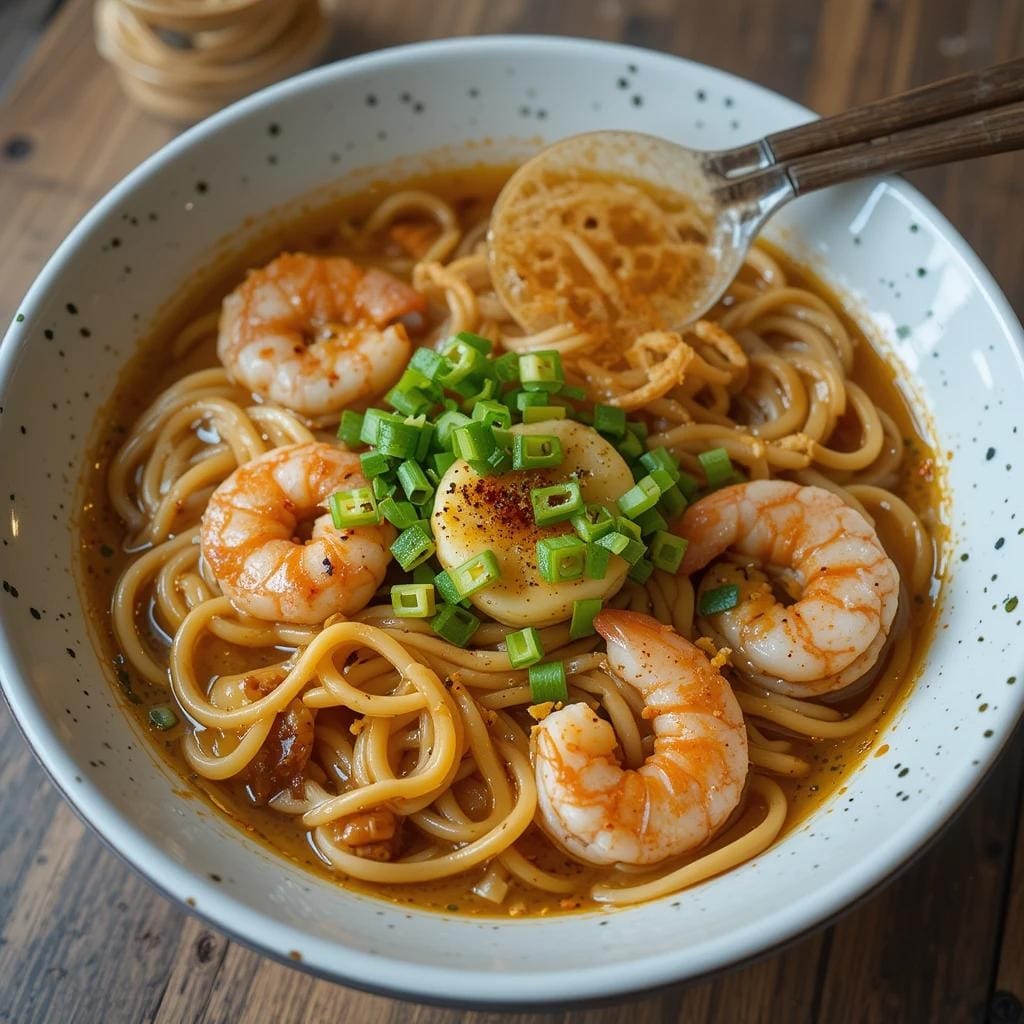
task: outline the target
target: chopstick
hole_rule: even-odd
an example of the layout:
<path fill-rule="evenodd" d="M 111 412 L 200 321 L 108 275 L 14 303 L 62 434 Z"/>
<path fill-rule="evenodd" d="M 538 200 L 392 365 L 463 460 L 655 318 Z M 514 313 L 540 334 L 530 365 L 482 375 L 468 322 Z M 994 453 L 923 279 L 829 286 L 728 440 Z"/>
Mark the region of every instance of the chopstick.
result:
<path fill-rule="evenodd" d="M 775 163 L 782 163 L 828 150 L 833 150 L 937 122 L 948 122 L 958 116 L 1002 106 L 1024 98 L 1024 57 L 930 84 L 835 115 L 767 136 L 763 141 Z"/>

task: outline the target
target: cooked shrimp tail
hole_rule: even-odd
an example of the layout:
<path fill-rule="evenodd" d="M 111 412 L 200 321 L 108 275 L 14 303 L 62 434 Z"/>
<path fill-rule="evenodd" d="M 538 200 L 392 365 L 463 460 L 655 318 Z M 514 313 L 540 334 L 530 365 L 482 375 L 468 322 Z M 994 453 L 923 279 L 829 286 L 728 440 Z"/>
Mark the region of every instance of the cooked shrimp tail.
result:
<path fill-rule="evenodd" d="M 643 695 L 643 717 L 653 721 L 654 751 L 637 771 L 621 767 L 613 727 L 586 704 L 572 704 L 549 715 L 534 730 L 534 757 L 541 817 L 549 834 L 574 855 L 593 864 L 653 864 L 701 847 L 721 828 L 740 802 L 748 770 L 747 741 L 741 711 L 727 682 L 699 649 L 667 626 L 636 612 L 603 610 L 594 624 L 607 643 L 609 665 L 615 674 Z"/>
<path fill-rule="evenodd" d="M 733 663 L 743 674 L 765 686 L 793 696 L 812 696 L 846 687 L 861 678 L 876 663 L 885 644 L 897 610 L 900 577 L 870 522 L 831 491 L 780 480 L 761 480 L 724 488 L 698 501 L 686 511 L 675 531 L 690 541 L 679 572 L 687 574 L 698 571 L 728 550 L 750 562 L 740 567 L 723 563 L 704 576 L 699 594 L 722 584 L 737 585 L 740 599 L 736 607 L 699 618 L 700 630 L 733 650 Z M 772 582 L 791 591 L 791 604 L 776 598 Z"/>
<path fill-rule="evenodd" d="M 334 613 L 352 614 L 364 608 L 383 580 L 391 555 L 388 547 L 395 535 L 389 523 L 338 530 L 324 510 L 330 495 L 338 490 L 366 486 L 358 456 L 318 442 L 278 447 L 240 466 L 215 490 L 204 513 L 201 532 L 201 552 L 224 593 L 239 610 L 257 618 L 307 624 L 321 623 Z M 300 521 L 314 519 L 310 540 L 303 542 L 295 538 Z"/>

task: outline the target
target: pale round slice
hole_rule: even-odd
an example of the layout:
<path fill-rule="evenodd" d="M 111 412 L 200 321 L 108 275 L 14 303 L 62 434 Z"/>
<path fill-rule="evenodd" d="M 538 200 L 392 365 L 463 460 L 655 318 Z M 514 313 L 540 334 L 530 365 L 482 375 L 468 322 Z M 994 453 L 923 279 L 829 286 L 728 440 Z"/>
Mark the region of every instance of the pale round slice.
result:
<path fill-rule="evenodd" d="M 612 555 L 605 578 L 549 583 L 542 579 L 537 569 L 536 542 L 543 538 L 574 532 L 569 522 L 543 528 L 535 525 L 530 497 L 531 489 L 578 479 L 584 502 L 604 504 L 614 511 L 616 500 L 634 484 L 632 474 L 620 454 L 593 429 L 572 420 L 553 420 L 512 427 L 514 433 L 557 435 L 562 445 L 564 460 L 558 468 L 516 471 L 497 476 L 480 476 L 464 461 L 458 460 L 449 468 L 438 486 L 432 516 L 432 525 L 439 560 L 445 569 L 453 569 L 485 550 L 493 551 L 501 571 L 501 579 L 469 598 L 478 609 L 505 625 L 542 627 L 568 620 L 575 600 L 590 598 L 608 599 L 620 589 L 629 569 L 626 561 Z"/>

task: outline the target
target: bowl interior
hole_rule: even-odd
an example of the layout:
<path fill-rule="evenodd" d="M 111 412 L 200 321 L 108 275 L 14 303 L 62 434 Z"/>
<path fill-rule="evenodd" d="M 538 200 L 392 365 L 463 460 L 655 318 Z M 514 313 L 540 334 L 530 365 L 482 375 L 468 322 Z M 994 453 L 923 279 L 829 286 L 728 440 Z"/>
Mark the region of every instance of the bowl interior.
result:
<path fill-rule="evenodd" d="M 29 294 L 0 352 L 0 446 L 4 453 L 0 675 L 21 727 L 61 789 L 113 846 L 168 893 L 253 945 L 360 986 L 449 1002 L 520 1004 L 605 996 L 690 977 L 756 953 L 819 922 L 886 877 L 944 821 L 980 778 L 1013 727 L 1021 705 L 1015 581 L 1007 563 L 1020 560 L 1024 520 L 1017 519 L 1013 469 L 1020 464 L 1021 329 L 979 261 L 931 205 L 901 180 L 874 181 L 794 202 L 772 226 L 769 234 L 843 293 L 896 364 L 916 409 L 948 460 L 950 556 L 941 622 L 921 679 L 884 737 L 887 756 L 866 758 L 845 792 L 757 860 L 672 899 L 608 914 L 518 921 L 447 918 L 361 897 L 288 865 L 176 792 L 181 785 L 134 731 L 93 652 L 88 621 L 69 571 L 77 487 L 91 430 L 120 368 L 157 308 L 228 238 L 238 243 L 248 219 L 354 176 L 359 169 L 401 162 L 403 168 L 520 158 L 546 140 L 599 128 L 630 128 L 704 148 L 723 148 L 804 120 L 808 112 L 751 84 L 688 62 L 623 47 L 560 40 L 494 38 L 403 48 L 321 69 L 253 97 L 186 134 L 122 183 L 72 234 Z"/>

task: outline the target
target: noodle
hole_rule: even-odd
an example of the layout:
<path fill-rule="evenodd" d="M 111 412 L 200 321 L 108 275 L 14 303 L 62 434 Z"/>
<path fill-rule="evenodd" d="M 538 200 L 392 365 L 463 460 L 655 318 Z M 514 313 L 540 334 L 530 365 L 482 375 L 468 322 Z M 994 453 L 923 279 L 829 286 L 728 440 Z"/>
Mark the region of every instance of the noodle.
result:
<path fill-rule="evenodd" d="M 485 621 L 466 650 L 435 634 L 426 621 L 396 618 L 389 604 L 372 604 L 353 616 L 310 626 L 255 620 L 232 606 L 199 554 L 199 522 L 210 493 L 238 467 L 276 447 L 325 436 L 289 410 L 254 401 L 220 369 L 204 363 L 217 329 L 216 311 L 196 315 L 171 341 L 169 353 L 202 366 L 162 389 L 120 443 L 107 471 L 108 505 L 120 520 L 128 561 L 113 591 L 111 630 L 123 664 L 155 690 L 168 688 L 189 719 L 175 735 L 189 769 L 203 779 L 257 796 L 268 745 L 309 735 L 309 763 L 258 802 L 295 837 L 307 836 L 324 865 L 381 893 L 393 886 L 451 885 L 479 907 L 574 909 L 589 901 L 615 906 L 666 896 L 742 864 L 770 846 L 796 818 L 797 795 L 840 742 L 869 737 L 915 671 L 915 637 L 909 628 L 896 628 L 877 672 L 835 700 L 801 700 L 767 690 L 727 670 L 746 721 L 751 771 L 741 808 L 706 848 L 650 868 L 594 870 L 571 859 L 536 825 L 538 791 L 530 761 L 531 693 L 525 670 L 513 668 L 504 645 L 510 627 Z M 637 332 L 629 345 L 615 347 L 571 320 L 524 331 L 494 292 L 487 267 L 486 219 L 469 222 L 445 196 L 420 187 L 390 195 L 361 221 L 338 231 L 344 250 L 406 276 L 428 299 L 427 342 L 466 330 L 488 335 L 507 352 L 559 351 L 570 381 L 598 400 L 644 415 L 652 448 L 663 444 L 691 473 L 700 473 L 699 453 L 720 446 L 750 479 L 781 478 L 828 488 L 876 524 L 910 596 L 923 608 L 936 571 L 934 518 L 907 485 L 910 462 L 901 425 L 854 376 L 859 340 L 827 298 L 790 280 L 789 270 L 768 250 L 756 247 L 720 305 L 683 334 L 662 329 Z M 613 726 L 625 767 L 637 769 L 652 752 L 652 736 L 640 693 L 611 674 L 597 636 L 573 641 L 566 623 L 540 629 L 543 651 L 565 661 L 570 700 L 585 701 Z M 658 570 L 643 584 L 627 582 L 609 605 L 646 612 L 690 639 L 698 638 L 693 581 Z M 589 274 L 605 301 L 620 287 L 584 237 L 567 229 L 556 240 Z M 563 218 L 597 215 L 601 189 L 593 183 L 576 200 L 557 194 Z M 681 212 L 669 238 L 677 257 L 693 259 L 695 224 Z"/>

